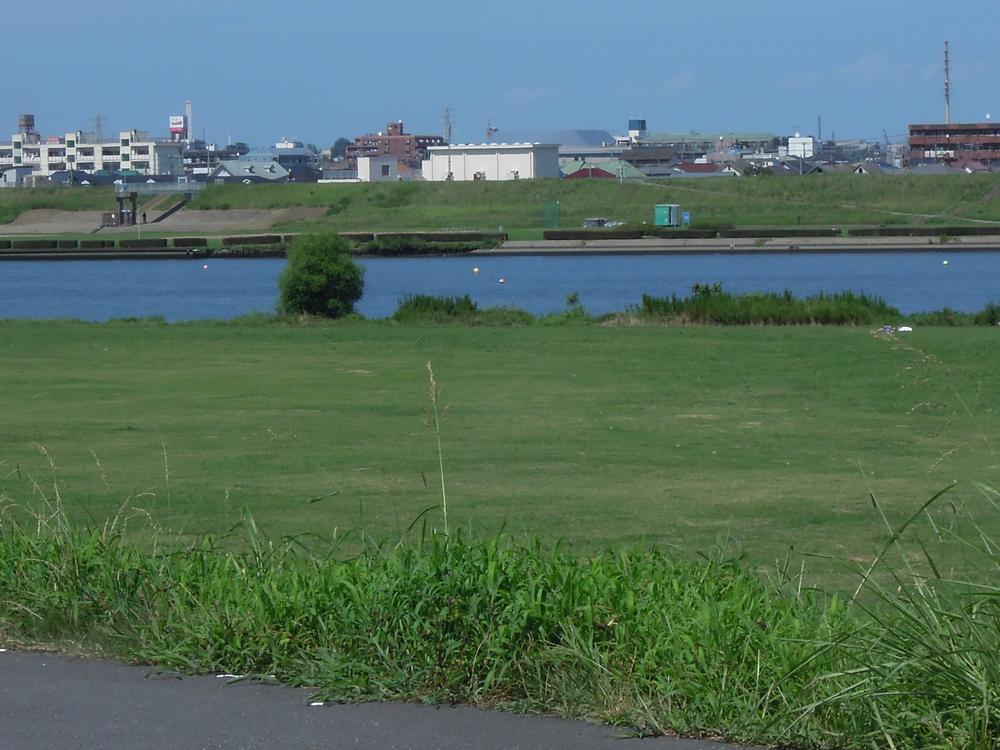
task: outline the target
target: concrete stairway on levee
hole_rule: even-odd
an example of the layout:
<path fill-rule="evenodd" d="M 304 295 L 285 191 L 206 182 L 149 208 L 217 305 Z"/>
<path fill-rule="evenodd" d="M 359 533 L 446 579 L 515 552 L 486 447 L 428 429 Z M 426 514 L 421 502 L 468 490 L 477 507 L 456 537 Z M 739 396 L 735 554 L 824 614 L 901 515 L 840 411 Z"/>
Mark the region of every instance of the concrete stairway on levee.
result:
<path fill-rule="evenodd" d="M 151 223 L 157 223 L 161 222 L 183 208 L 189 201 L 189 197 L 186 196 L 151 220 Z M 170 196 L 163 196 L 164 200 Z"/>

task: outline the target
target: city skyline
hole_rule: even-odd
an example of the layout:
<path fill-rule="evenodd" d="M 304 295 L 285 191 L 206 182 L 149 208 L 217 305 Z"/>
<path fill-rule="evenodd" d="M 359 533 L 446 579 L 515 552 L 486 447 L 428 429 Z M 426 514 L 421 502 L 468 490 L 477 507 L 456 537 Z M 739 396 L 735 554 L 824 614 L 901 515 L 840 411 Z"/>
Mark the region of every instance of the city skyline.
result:
<path fill-rule="evenodd" d="M 38 6 L 18 5 L 4 11 L 12 29 L 35 30 L 8 38 L 9 82 L 3 96 L 0 118 L 13 133 L 18 113 L 33 112 L 43 135 L 93 129 L 92 117 L 103 115 L 105 133 L 136 128 L 165 137 L 169 115 L 182 114 L 186 98 L 194 101 L 193 136 L 224 144 L 230 139 L 261 146 L 286 137 L 328 148 L 336 138 L 383 130 L 388 120 L 403 119 L 409 132 L 441 134 L 444 107 L 450 107 L 456 142 L 484 140 L 487 123 L 505 129 L 592 127 L 622 133 L 630 116 L 643 117 L 653 131 L 763 131 L 817 135 L 820 116 L 824 137 L 881 139 L 883 130 L 900 141 L 908 123 L 944 120 L 942 47 L 946 39 L 952 44 L 952 121 L 982 121 L 996 104 L 994 82 L 1000 70 L 1000 54 L 992 46 L 1000 10 L 958 0 L 949 6 L 948 22 L 935 19 L 937 5 L 889 0 L 876 8 L 851 0 L 821 9 L 720 1 L 708 12 L 694 14 L 643 0 L 616 14 L 590 0 L 563 7 L 530 5 L 518 0 L 474 14 L 453 0 L 436 3 L 433 13 L 397 2 L 384 2 L 375 21 L 364 7 L 333 8 L 313 1 L 280 7 L 254 0 L 242 3 L 177 1 L 170 5 L 109 0 L 97 12 L 62 0 L 52 0 L 45 11 L 60 23 L 39 33 Z"/>

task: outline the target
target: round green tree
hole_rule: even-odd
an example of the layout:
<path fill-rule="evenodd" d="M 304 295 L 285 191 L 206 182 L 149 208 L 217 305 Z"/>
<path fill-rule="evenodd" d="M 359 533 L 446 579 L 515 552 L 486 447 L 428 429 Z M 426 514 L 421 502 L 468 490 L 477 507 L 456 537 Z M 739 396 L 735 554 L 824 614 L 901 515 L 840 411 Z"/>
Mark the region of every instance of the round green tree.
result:
<path fill-rule="evenodd" d="M 287 265 L 279 279 L 279 307 L 284 313 L 305 314 L 336 318 L 352 313 L 356 302 L 361 298 L 363 290 L 363 269 L 353 259 L 349 245 L 344 239 L 333 233 L 301 235 L 295 239 L 289 248 Z"/>

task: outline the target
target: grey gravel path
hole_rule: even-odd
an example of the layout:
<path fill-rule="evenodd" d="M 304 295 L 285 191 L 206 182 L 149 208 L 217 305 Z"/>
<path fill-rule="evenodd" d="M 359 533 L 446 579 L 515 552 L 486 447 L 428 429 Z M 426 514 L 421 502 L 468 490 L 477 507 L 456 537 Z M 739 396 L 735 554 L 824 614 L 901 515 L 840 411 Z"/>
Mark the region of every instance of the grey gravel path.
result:
<path fill-rule="evenodd" d="M 439 707 L 405 704 L 311 705 L 308 690 L 261 684 L 235 683 L 216 677 L 184 677 L 155 674 L 148 669 L 109 661 L 77 659 L 51 654 L 0 651 L 0 749 L 5 750 L 133 750 L 312 749 L 393 750 L 520 750 L 735 750 L 734 746 L 702 741 L 670 739 L 625 739 L 614 729 L 547 717 L 521 716 L 466 707 Z"/>

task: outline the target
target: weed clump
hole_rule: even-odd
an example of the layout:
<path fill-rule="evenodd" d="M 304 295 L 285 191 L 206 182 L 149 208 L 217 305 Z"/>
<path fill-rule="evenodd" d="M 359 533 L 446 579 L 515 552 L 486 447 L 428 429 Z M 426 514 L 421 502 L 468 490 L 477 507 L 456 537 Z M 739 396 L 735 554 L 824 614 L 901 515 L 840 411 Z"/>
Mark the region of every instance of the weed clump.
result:
<path fill-rule="evenodd" d="M 850 291 L 831 294 L 822 293 L 804 298 L 797 298 L 788 290 L 782 293 L 762 292 L 739 295 L 724 291 L 721 284 L 694 284 L 689 297 L 655 297 L 644 294 L 636 313 L 639 317 L 678 323 L 733 325 L 869 325 L 902 318 L 901 312 L 880 298 Z"/>
<path fill-rule="evenodd" d="M 393 321 L 402 323 L 413 322 L 459 323 L 486 325 L 523 325 L 532 323 L 536 319 L 529 313 L 513 308 L 482 308 L 468 295 L 458 296 L 412 295 L 401 300 L 397 309 L 392 316 Z"/>

